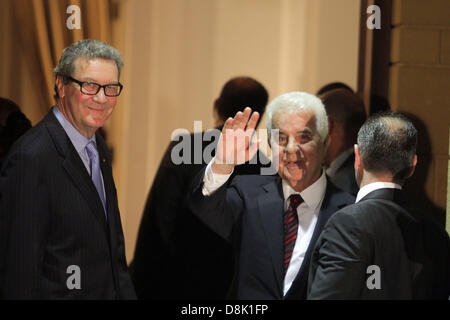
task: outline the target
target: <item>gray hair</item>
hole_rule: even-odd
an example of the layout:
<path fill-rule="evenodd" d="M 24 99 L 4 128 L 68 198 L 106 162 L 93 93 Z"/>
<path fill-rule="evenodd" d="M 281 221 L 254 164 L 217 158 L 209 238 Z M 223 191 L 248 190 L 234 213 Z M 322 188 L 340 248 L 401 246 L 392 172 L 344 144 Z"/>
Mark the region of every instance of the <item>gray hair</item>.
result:
<path fill-rule="evenodd" d="M 328 134 L 328 119 L 325 108 L 321 100 L 314 95 L 304 92 L 290 92 L 281 95 L 276 98 L 268 105 L 266 113 L 267 113 L 267 120 L 266 124 L 269 138 L 271 137 L 271 132 L 273 125 L 273 115 L 283 112 L 293 114 L 301 112 L 307 112 L 312 111 L 315 115 L 317 131 L 322 141 L 325 141 Z"/>
<path fill-rule="evenodd" d="M 401 114 L 392 112 L 377 114 L 368 119 L 363 125 L 358 133 L 358 145 L 363 163 L 366 170 L 372 172 L 388 172 L 392 174 L 394 182 L 403 184 L 407 177 L 412 167 L 414 157 L 416 153 L 417 143 L 417 131 L 411 121 Z"/>
<path fill-rule="evenodd" d="M 55 77 L 62 76 L 65 84 L 69 83 L 67 77 L 72 76 L 75 67 L 74 64 L 75 60 L 79 57 L 83 57 L 88 60 L 99 58 L 107 60 L 111 60 L 115 62 L 118 70 L 118 77 L 120 78 L 121 69 L 123 65 L 123 61 L 118 50 L 106 43 L 96 40 L 86 39 L 88 40 L 81 40 L 67 47 L 63 51 L 57 66 L 54 68 Z M 58 101 L 59 97 L 56 85 L 55 86 L 55 100 Z"/>

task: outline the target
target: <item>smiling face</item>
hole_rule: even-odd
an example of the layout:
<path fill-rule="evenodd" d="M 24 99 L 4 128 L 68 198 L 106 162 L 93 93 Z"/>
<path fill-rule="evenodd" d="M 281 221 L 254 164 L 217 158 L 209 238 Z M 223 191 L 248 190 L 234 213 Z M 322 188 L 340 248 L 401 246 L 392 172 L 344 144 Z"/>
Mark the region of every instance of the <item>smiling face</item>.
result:
<path fill-rule="evenodd" d="M 65 85 L 61 76 L 56 79 L 56 84 L 58 88 L 59 97 L 58 107 L 64 115 L 82 134 L 88 138 L 92 137 L 96 130 L 104 125 L 104 123 L 110 116 L 117 102 L 117 97 L 111 97 L 105 96 L 103 87 L 96 95 L 88 95 L 81 93 L 79 84 L 70 81 Z M 114 61 L 97 58 L 90 60 L 80 57 L 74 61 L 74 71 L 71 77 L 79 81 L 86 82 L 93 82 L 101 85 L 116 84 L 119 82 L 118 75 L 118 70 Z"/>
<path fill-rule="evenodd" d="M 321 140 L 316 127 L 316 119 L 313 111 L 307 111 L 292 114 L 290 113 L 279 113 L 273 115 L 273 123 L 275 128 L 279 129 L 279 134 L 272 139 L 274 155 L 278 155 L 279 166 L 278 171 L 279 176 L 298 192 L 300 192 L 310 186 L 320 177 L 325 151 L 324 143 Z"/>

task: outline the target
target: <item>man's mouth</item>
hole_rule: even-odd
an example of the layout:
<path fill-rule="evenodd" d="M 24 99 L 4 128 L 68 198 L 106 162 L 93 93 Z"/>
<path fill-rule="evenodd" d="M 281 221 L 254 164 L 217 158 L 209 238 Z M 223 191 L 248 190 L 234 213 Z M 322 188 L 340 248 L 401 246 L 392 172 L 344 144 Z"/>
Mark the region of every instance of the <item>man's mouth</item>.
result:
<path fill-rule="evenodd" d="M 301 161 L 288 161 L 287 160 L 286 165 L 288 168 L 295 167 L 300 167 Z"/>
<path fill-rule="evenodd" d="M 88 107 L 89 109 L 97 112 L 101 112 L 104 110 L 102 108 L 98 108 Z"/>

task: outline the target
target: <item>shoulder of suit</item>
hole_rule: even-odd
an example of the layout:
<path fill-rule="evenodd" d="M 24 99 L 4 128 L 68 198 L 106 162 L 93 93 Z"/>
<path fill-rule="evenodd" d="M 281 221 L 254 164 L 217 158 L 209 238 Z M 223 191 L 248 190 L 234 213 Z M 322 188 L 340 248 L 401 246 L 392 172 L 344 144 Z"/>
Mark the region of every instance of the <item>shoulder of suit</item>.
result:
<path fill-rule="evenodd" d="M 233 180 L 233 184 L 242 186 L 253 187 L 257 187 L 268 184 L 269 183 L 274 182 L 278 179 L 278 175 L 236 175 Z"/>
<path fill-rule="evenodd" d="M 355 203 L 356 197 L 353 195 L 339 188 L 331 182 L 330 178 L 328 178 L 327 181 L 327 187 L 328 191 L 332 197 L 336 197 L 340 199 L 340 201 L 348 205 L 350 204 L 354 204 Z"/>

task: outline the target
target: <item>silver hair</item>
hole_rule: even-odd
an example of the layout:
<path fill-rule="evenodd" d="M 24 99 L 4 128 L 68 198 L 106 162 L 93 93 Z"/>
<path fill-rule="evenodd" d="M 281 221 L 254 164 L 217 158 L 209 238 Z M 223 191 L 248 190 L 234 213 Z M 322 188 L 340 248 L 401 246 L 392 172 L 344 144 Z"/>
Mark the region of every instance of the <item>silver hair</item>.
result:
<path fill-rule="evenodd" d="M 118 70 L 118 77 L 120 78 L 121 69 L 124 64 L 119 51 L 105 42 L 88 39 L 86 40 L 81 40 L 67 47 L 63 51 L 57 66 L 54 69 L 55 77 L 62 76 L 65 84 L 69 83 L 67 77 L 72 76 L 75 67 L 74 62 L 79 57 L 83 57 L 88 60 L 99 58 L 107 60 L 111 60 L 115 62 Z M 59 98 L 56 85 L 55 86 L 55 100 L 57 101 Z"/>
<path fill-rule="evenodd" d="M 323 143 L 328 135 L 328 119 L 325 108 L 321 100 L 314 95 L 304 92 L 289 92 L 276 97 L 268 106 L 266 111 L 267 117 L 266 123 L 269 139 L 271 136 L 271 131 L 273 128 L 273 115 L 283 112 L 284 113 L 295 114 L 295 113 L 312 111 L 315 115 L 317 131 Z"/>

